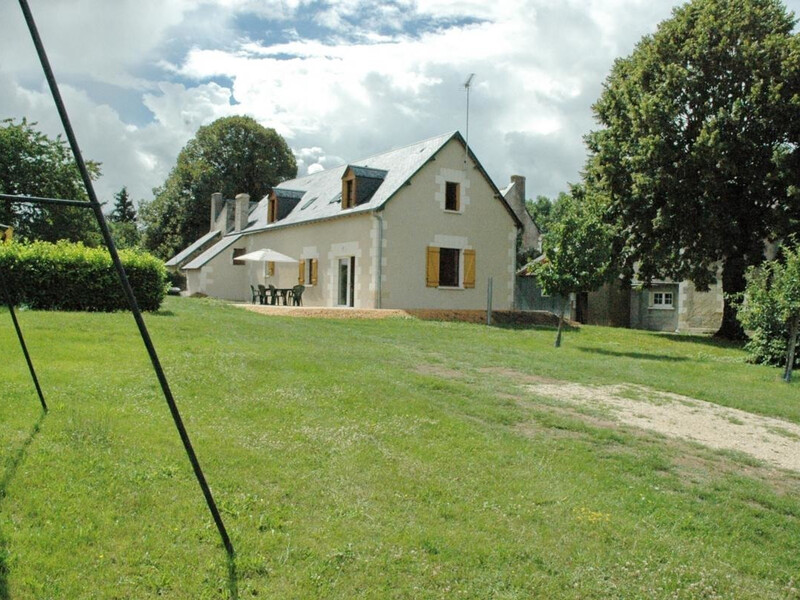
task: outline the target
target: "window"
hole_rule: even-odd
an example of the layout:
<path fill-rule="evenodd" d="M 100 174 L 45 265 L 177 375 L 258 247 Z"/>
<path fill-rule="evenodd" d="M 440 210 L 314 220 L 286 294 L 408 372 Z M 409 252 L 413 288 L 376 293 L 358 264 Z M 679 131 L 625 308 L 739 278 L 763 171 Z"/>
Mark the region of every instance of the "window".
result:
<path fill-rule="evenodd" d="M 344 209 L 351 208 L 356 206 L 356 180 L 354 175 L 351 174 L 343 180 L 342 199 L 342 208 Z"/>
<path fill-rule="evenodd" d="M 271 277 L 275 275 L 275 262 L 271 261 L 267 261 L 265 264 L 265 277 Z"/>
<path fill-rule="evenodd" d="M 469 248 L 464 250 L 431 246 L 427 248 L 426 287 L 465 288 L 474 288 L 476 268 L 475 250 Z"/>
<path fill-rule="evenodd" d="M 439 286 L 450 287 L 458 287 L 460 284 L 459 272 L 460 252 L 458 249 L 440 248 L 439 253 Z"/>
<path fill-rule="evenodd" d="M 652 292 L 652 308 L 659 308 L 668 309 L 673 308 L 673 293 L 669 292 Z"/>
<path fill-rule="evenodd" d="M 445 185 L 445 210 L 452 211 L 460 211 L 460 194 L 459 183 L 455 182 L 451 182 L 447 181 Z"/>
<path fill-rule="evenodd" d="M 306 259 L 299 262 L 298 283 L 302 285 L 308 285 L 312 286 L 317 284 L 318 260 L 316 259 Z"/>
<path fill-rule="evenodd" d="M 242 266 L 246 264 L 244 260 L 239 260 L 238 257 L 243 255 L 247 252 L 245 248 L 233 248 L 233 265 Z"/>
<path fill-rule="evenodd" d="M 270 196 L 268 204 L 268 224 L 277 221 L 277 216 L 278 200 L 276 194 L 273 192 Z"/>

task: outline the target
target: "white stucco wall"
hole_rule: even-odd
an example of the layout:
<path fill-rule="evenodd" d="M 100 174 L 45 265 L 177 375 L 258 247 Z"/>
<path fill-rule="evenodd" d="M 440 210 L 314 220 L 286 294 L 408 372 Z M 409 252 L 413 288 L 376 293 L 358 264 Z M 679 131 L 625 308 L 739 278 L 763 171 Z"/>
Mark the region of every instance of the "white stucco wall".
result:
<path fill-rule="evenodd" d="M 505 207 L 495 196 L 495 192 L 472 161 L 464 169 L 464 147 L 454 139 L 411 179 L 386 206 L 384 212 L 382 287 L 382 308 L 486 309 L 488 277 L 493 277 L 493 309 L 510 309 L 513 305 L 514 279 L 517 231 L 514 220 Z M 476 250 L 476 280 L 474 289 L 426 288 L 426 255 L 428 246 Z M 460 183 L 460 210 L 456 212 L 445 211 L 445 185 L 447 181 Z M 462 252 L 461 276 L 463 277 L 463 256 Z"/>
<path fill-rule="evenodd" d="M 371 270 L 370 260 L 372 216 L 368 214 L 356 214 L 348 217 L 264 231 L 243 237 L 238 246 L 244 243 L 248 253 L 266 247 L 299 260 L 316 259 L 318 263 L 317 285 L 304 284 L 303 305 L 308 306 L 337 306 L 339 258 L 355 257 L 355 274 L 354 307 L 374 307 L 374 295 L 370 290 L 369 274 Z M 249 296 L 249 284 L 273 285 L 277 288 L 291 288 L 299 283 L 299 269 L 297 263 L 275 263 L 275 275 L 269 277 L 264 263 L 252 263 L 253 267 L 248 273 L 248 279 L 241 284 Z M 306 282 L 311 278 L 306 265 L 305 272 Z"/>

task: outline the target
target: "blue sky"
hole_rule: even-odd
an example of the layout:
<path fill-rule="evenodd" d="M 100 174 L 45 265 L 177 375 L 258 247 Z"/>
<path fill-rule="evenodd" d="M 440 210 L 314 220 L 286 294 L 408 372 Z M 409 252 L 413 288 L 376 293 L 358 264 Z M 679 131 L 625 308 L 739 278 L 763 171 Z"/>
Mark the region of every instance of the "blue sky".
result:
<path fill-rule="evenodd" d="M 109 200 L 125 184 L 136 199 L 151 200 L 151 189 L 163 183 L 181 148 L 201 126 L 228 114 L 248 114 L 282 134 L 298 158 L 300 173 L 330 167 L 456 129 L 465 130 L 466 95 L 462 84 L 470 73 L 476 74 L 470 97 L 470 144 L 498 187 L 504 187 L 513 173 L 527 176 L 528 196 L 554 195 L 577 180 L 586 155 L 582 138 L 594 125 L 590 109 L 615 58 L 629 54 L 638 40 L 655 29 L 679 3 L 668 0 L 466 0 L 336 0 L 204 0 L 29 0 L 86 157 L 103 162 L 103 175 L 96 185 L 100 197 Z M 29 118 L 51 136 L 62 132 L 17 4 L 5 1 L 0 8 L 0 90 L 0 118 Z M 800 12 L 800 0 L 788 0 L 788 9 Z"/>

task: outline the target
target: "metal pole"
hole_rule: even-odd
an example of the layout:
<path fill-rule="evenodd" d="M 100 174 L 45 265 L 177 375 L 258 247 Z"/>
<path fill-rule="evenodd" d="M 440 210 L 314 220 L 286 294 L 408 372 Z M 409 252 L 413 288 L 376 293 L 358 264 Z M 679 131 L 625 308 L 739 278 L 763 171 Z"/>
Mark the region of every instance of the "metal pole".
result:
<path fill-rule="evenodd" d="M 91 204 L 137 325 L 160 384 L 174 422 L 223 543 L 229 555 L 234 555 L 234 549 L 192 446 L 148 331 L 144 322 L 136 299 L 123 266 L 120 260 L 90 177 L 81 153 L 57 84 L 27 0 L 18 0 L 22 10 L 60 117 L 70 146 L 74 156 Z"/>
<path fill-rule="evenodd" d="M 48 409 L 38 379 L 23 336 L 22 332 L 15 314 L 12 297 L 6 285 L 5 280 L 0 273 L 0 285 L 2 285 L 6 302 L 26 361 L 43 409 L 46 413 Z"/>
<path fill-rule="evenodd" d="M 0 194 L 0 200 L 4 200 L 9 202 L 46 204 L 78 207 L 87 208 L 92 208 L 91 203 L 86 201 L 59 199 L 17 195 Z"/>
<path fill-rule="evenodd" d="M 492 325 L 492 307 L 493 285 L 493 279 L 491 276 L 488 280 L 487 293 L 487 325 Z"/>

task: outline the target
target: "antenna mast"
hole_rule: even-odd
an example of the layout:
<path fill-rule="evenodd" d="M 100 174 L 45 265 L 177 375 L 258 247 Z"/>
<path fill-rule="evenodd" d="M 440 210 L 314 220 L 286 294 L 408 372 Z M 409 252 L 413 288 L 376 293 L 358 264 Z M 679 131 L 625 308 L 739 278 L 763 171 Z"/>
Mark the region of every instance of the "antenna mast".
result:
<path fill-rule="evenodd" d="M 466 127 L 465 152 L 464 165 L 465 171 L 467 171 L 468 157 L 469 129 L 469 102 L 470 90 L 471 84 L 475 75 L 474 73 L 471 73 L 465 82 L 464 87 L 466 91 L 467 96 L 466 111 Z"/>

